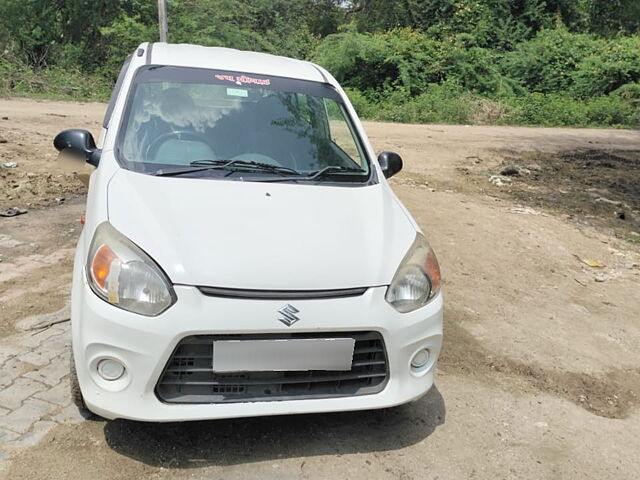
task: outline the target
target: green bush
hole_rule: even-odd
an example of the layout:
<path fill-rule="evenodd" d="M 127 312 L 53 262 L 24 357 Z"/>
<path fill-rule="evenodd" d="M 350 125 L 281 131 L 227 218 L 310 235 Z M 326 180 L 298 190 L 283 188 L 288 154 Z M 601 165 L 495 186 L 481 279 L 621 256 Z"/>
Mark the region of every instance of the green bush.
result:
<path fill-rule="evenodd" d="M 454 82 L 446 82 L 441 85 L 433 84 L 428 87 L 425 92 L 413 98 L 402 89 L 389 90 L 377 95 L 375 101 L 357 90 L 349 89 L 348 95 L 360 117 L 371 120 L 407 123 L 469 123 L 477 107 L 477 96 L 467 92 L 458 84 Z"/>
<path fill-rule="evenodd" d="M 469 123 L 473 111 L 474 101 L 473 95 L 465 92 L 460 85 L 454 82 L 446 82 L 441 85 L 431 84 L 425 92 L 413 98 L 409 98 L 402 92 L 395 92 L 387 97 L 381 104 L 377 114 L 378 119 L 386 121 L 409 123 L 445 123 L 462 124 Z"/>
<path fill-rule="evenodd" d="M 344 89 L 344 90 L 357 113 L 359 117 L 368 119 L 375 117 L 375 111 L 377 106 L 373 103 L 364 95 L 358 90 L 348 87 Z"/>
<path fill-rule="evenodd" d="M 446 80 L 457 82 L 468 90 L 482 94 L 511 93 L 516 85 L 501 74 L 499 67 L 500 55 L 491 50 L 474 46 L 470 35 L 460 35 L 444 40 L 436 40 L 422 33 L 408 29 L 396 29 L 388 32 L 367 34 L 349 31 L 327 36 L 318 46 L 313 55 L 313 60 L 327 68 L 342 84 L 365 91 L 382 91 L 390 89 L 401 89 L 413 96 L 426 92 L 432 84 L 441 83 Z"/>
<path fill-rule="evenodd" d="M 627 84 L 640 81 L 640 35 L 619 38 L 606 42 L 602 48 L 583 59 L 573 76 L 574 82 L 573 93 L 582 98 L 587 98 L 598 95 L 605 95 Z"/>
<path fill-rule="evenodd" d="M 636 105 L 616 95 L 594 97 L 588 100 L 582 100 L 556 94 L 549 94 L 534 93 L 505 100 L 511 108 L 511 117 L 507 123 L 527 125 L 551 126 L 573 126 L 582 127 L 589 126 L 626 127 L 640 127 L 640 105 Z"/>
<path fill-rule="evenodd" d="M 635 105 L 618 96 L 611 95 L 607 96 L 596 97 L 587 101 L 587 116 L 590 125 L 595 126 L 605 125 L 610 126 L 636 126 L 640 125 L 640 105 Z"/>
<path fill-rule="evenodd" d="M 109 52 L 108 59 L 100 69 L 107 76 L 111 76 L 115 79 L 126 57 L 131 54 L 136 47 L 140 44 L 142 39 L 155 39 L 155 30 L 150 26 L 144 24 L 139 17 L 134 17 L 122 15 L 108 26 L 100 29 L 100 33 L 109 45 L 108 50 Z"/>
<path fill-rule="evenodd" d="M 313 55 L 313 60 L 328 69 L 343 85 L 365 91 L 372 90 L 381 91 L 387 89 L 402 89 L 412 95 L 418 94 L 425 90 L 430 82 L 439 82 L 444 77 L 440 67 L 440 44 L 422 34 L 406 29 L 401 29 L 384 33 L 366 34 L 349 31 L 327 36 L 318 46 Z"/>
<path fill-rule="evenodd" d="M 518 44 L 513 51 L 506 54 L 502 61 L 502 70 L 504 74 L 518 82 L 525 88 L 532 92 L 551 93 L 566 91 L 573 87 L 575 74 L 584 59 L 588 56 L 594 54 L 603 47 L 604 41 L 596 39 L 588 35 L 571 33 L 563 27 L 552 30 L 541 30 L 535 38 Z"/>
<path fill-rule="evenodd" d="M 468 35 L 459 35 L 452 40 L 440 44 L 440 58 L 441 78 L 455 82 L 464 88 L 475 93 L 490 95 L 497 94 L 512 94 L 518 88 L 517 83 L 503 76 L 500 69 L 501 54 L 491 50 L 474 46 Z"/>
<path fill-rule="evenodd" d="M 626 84 L 640 81 L 640 36 L 621 37 L 609 40 L 598 39 L 589 35 L 571 33 L 563 27 L 552 30 L 543 30 L 533 39 L 520 44 L 511 52 L 504 55 L 502 62 L 502 72 L 506 77 L 514 79 L 531 92 L 550 93 L 561 93 L 585 99 L 596 96 L 606 95 Z"/>
<path fill-rule="evenodd" d="M 552 94 L 533 93 L 505 100 L 512 108 L 512 119 L 514 123 L 526 125 L 553 126 L 587 126 L 588 120 L 584 103 L 580 101 L 569 97 Z"/>
<path fill-rule="evenodd" d="M 611 95 L 619 97 L 628 101 L 632 103 L 636 103 L 640 102 L 640 83 L 628 83 L 613 91 Z"/>

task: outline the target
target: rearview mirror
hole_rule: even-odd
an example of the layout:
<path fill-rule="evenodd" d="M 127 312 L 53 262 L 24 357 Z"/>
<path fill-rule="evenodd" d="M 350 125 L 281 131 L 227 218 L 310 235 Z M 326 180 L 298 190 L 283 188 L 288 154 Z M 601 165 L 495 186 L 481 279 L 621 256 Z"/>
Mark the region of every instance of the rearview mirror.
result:
<path fill-rule="evenodd" d="M 79 129 L 69 129 L 61 132 L 55 137 L 53 143 L 55 148 L 60 152 L 64 152 L 80 158 L 84 160 L 95 167 L 97 167 L 99 163 L 101 151 L 96 146 L 95 141 L 91 133 L 85 130 Z"/>
<path fill-rule="evenodd" d="M 403 166 L 403 162 L 400 156 L 397 153 L 385 151 L 380 153 L 378 157 L 378 161 L 385 177 L 385 178 L 389 178 L 396 174 L 401 170 Z"/>

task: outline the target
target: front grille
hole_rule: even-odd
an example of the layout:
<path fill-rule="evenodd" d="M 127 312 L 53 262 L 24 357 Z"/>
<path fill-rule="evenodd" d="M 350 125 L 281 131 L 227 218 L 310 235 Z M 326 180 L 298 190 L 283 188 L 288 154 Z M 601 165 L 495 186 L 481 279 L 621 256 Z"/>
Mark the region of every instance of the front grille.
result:
<path fill-rule="evenodd" d="M 287 300 L 318 299 L 328 299 L 352 297 L 362 295 L 367 291 L 367 287 L 341 289 L 319 290 L 251 290 L 215 287 L 198 286 L 199 291 L 205 295 L 210 296 L 228 298 L 243 298 L 255 300 Z"/>
<path fill-rule="evenodd" d="M 292 400 L 363 395 L 378 393 L 384 388 L 388 377 L 387 359 L 382 336 L 376 332 L 341 332 L 332 333 L 269 334 L 255 335 L 200 335 L 187 337 L 180 342 L 169 361 L 156 387 L 156 394 L 161 401 L 168 403 L 190 403 L 194 404 Z M 355 338 L 355 343 L 351 369 L 346 371 L 292 371 L 219 373 L 213 371 L 213 340 L 261 340 L 276 339 L 341 338 Z"/>

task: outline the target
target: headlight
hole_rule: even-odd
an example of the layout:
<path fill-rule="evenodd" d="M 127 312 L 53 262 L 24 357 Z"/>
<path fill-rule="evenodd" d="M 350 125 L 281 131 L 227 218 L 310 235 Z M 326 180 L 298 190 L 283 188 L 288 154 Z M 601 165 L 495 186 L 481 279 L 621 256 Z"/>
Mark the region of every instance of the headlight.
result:
<path fill-rule="evenodd" d="M 125 310 L 148 316 L 155 316 L 161 313 L 174 303 L 176 296 L 165 274 L 149 256 L 107 222 L 103 222 L 97 228 L 90 247 L 87 265 L 87 277 L 92 290 L 105 301 Z"/>
<path fill-rule="evenodd" d="M 388 289 L 385 297 L 388 303 L 401 313 L 406 313 L 414 310 L 424 305 L 436 295 L 440 288 L 441 277 L 438 262 L 434 254 L 423 235 L 418 233 L 415 240 L 400 265 Z"/>

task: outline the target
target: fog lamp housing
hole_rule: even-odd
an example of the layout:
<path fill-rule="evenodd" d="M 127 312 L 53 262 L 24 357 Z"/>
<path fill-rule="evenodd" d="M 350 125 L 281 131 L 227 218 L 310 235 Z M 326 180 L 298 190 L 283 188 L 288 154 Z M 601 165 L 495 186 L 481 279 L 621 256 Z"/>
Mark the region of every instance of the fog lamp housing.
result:
<path fill-rule="evenodd" d="M 420 370 L 428 364 L 430 357 L 430 353 L 428 349 L 423 348 L 414 354 L 411 360 L 411 365 L 412 369 L 416 370 Z"/>
<path fill-rule="evenodd" d="M 120 361 L 113 359 L 103 359 L 98 362 L 97 367 L 97 371 L 100 377 L 105 380 L 110 381 L 114 381 L 120 379 L 124 374 L 126 369 L 124 365 Z"/>

